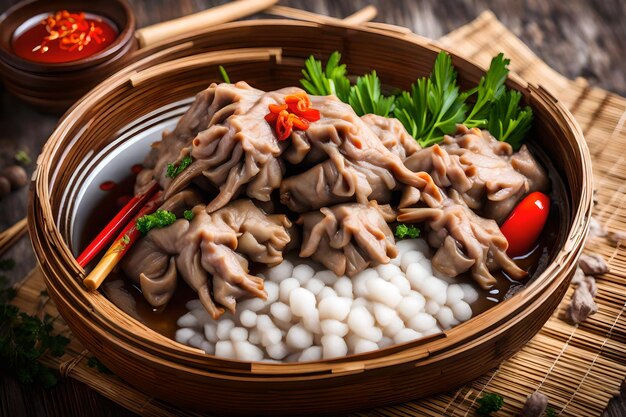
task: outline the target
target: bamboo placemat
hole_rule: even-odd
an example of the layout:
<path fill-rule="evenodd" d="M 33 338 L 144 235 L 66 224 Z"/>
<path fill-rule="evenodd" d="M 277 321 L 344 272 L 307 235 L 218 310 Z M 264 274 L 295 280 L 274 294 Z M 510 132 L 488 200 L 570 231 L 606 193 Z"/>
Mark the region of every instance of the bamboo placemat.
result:
<path fill-rule="evenodd" d="M 623 248 L 611 246 L 602 237 L 588 241 L 587 250 L 603 255 L 611 267 L 611 272 L 598 278 L 598 312 L 586 322 L 577 326 L 568 325 L 559 318 L 572 293 L 571 288 L 561 305 L 539 333 L 518 353 L 496 369 L 454 391 L 396 406 L 381 408 L 356 415 L 385 416 L 461 416 L 472 415 L 478 398 L 485 392 L 494 392 L 505 396 L 505 406 L 496 416 L 513 415 L 518 413 L 528 395 L 539 389 L 549 397 L 551 406 L 562 416 L 600 416 L 611 398 L 617 394 L 626 374 L 626 290 L 626 252 Z M 597 197 L 594 215 L 611 231 L 626 230 L 626 99 L 598 88 L 591 87 L 582 79 L 571 81 L 551 69 L 488 11 L 472 22 L 450 33 L 440 40 L 445 46 L 473 59 L 486 68 L 492 56 L 502 51 L 511 59 L 511 68 L 528 81 L 542 85 L 570 109 L 583 129 L 592 155 Z M 72 339 L 64 357 L 47 359 L 48 365 L 58 368 L 62 374 L 80 381 L 131 411 L 150 416 L 195 416 L 199 414 L 177 408 L 145 395 L 129 386 L 117 377 L 101 373 L 87 365 L 89 354 L 76 339 Z M 23 282 L 14 303 L 27 312 L 44 311 L 58 319 L 54 323 L 58 331 L 71 336 L 55 308 L 41 293 L 45 287 L 38 268 Z"/>

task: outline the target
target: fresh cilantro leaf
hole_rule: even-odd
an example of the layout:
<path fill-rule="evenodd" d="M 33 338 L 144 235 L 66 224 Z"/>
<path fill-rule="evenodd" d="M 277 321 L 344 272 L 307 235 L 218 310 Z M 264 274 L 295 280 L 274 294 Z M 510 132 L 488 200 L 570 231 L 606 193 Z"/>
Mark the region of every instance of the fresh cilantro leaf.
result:
<path fill-rule="evenodd" d="M 16 161 L 23 165 L 28 165 L 32 162 L 31 158 L 27 152 L 28 151 L 22 150 L 20 150 L 15 153 L 14 158 Z"/>
<path fill-rule="evenodd" d="M 403 239 L 407 238 L 412 239 L 418 238 L 420 234 L 420 229 L 414 226 L 415 225 L 398 224 L 395 229 L 394 235 L 399 239 Z"/>
<path fill-rule="evenodd" d="M 149 215 L 145 215 L 139 218 L 136 223 L 136 228 L 144 235 L 154 228 L 163 228 L 168 226 L 172 224 L 176 221 L 176 217 L 173 213 L 166 210 L 160 210 L 160 209 Z"/>
<path fill-rule="evenodd" d="M 176 177 L 188 167 L 193 161 L 191 156 L 187 155 L 182 159 L 178 165 L 170 162 L 167 166 L 166 176 L 172 178 Z"/>
<path fill-rule="evenodd" d="M 502 52 L 492 59 L 490 66 L 485 76 L 481 77 L 479 84 L 476 88 L 463 93 L 464 98 L 468 97 L 476 92 L 477 96 L 476 101 L 471 111 L 463 123 L 469 128 L 476 127 L 483 128 L 487 126 L 490 108 L 492 103 L 501 97 L 505 91 L 505 82 L 509 72 L 508 67 L 510 60 L 505 58 Z"/>
<path fill-rule="evenodd" d="M 489 119 L 487 127 L 489 131 L 496 139 L 510 143 L 515 150 L 519 149 L 526 134 L 531 129 L 533 118 L 533 113 L 529 106 L 522 108 L 518 105 L 521 99 L 521 93 L 513 90 L 504 92 L 501 97 L 494 102 L 489 114 Z"/>
<path fill-rule="evenodd" d="M 497 394 L 493 393 L 485 393 L 482 397 L 477 400 L 479 406 L 476 410 L 476 414 L 479 416 L 484 417 L 492 416 L 490 414 L 499 410 L 503 407 L 504 403 L 503 397 Z"/>
<path fill-rule="evenodd" d="M 225 68 L 221 65 L 219 67 L 219 71 L 222 78 L 225 83 L 229 83 L 230 85 L 231 81 L 230 78 Z"/>
<path fill-rule="evenodd" d="M 375 71 L 357 78 L 356 84 L 350 88 L 349 98 L 348 102 L 354 110 L 359 116 L 372 113 L 382 116 L 388 116 L 392 109 L 395 97 L 386 97 L 381 94 L 381 83 Z"/>
<path fill-rule="evenodd" d="M 184 218 L 188 220 L 188 221 L 192 221 L 193 217 L 194 219 L 194 214 L 192 210 L 185 210 L 183 214 Z"/>
<path fill-rule="evenodd" d="M 325 69 L 322 68 L 322 62 L 316 59 L 311 55 L 305 62 L 305 67 L 302 71 L 304 78 L 299 81 L 306 91 L 311 94 L 324 96 L 334 94 L 342 101 L 348 103 L 350 91 L 350 82 L 346 75 L 346 68 L 345 64 L 339 64 L 342 55 L 337 51 L 334 51 L 327 61 Z"/>

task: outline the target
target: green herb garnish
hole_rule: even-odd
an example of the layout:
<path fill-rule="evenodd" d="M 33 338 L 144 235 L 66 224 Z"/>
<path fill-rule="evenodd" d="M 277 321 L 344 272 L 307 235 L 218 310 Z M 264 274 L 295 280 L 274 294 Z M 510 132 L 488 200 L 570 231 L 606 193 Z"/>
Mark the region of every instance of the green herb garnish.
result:
<path fill-rule="evenodd" d="M 171 178 L 175 178 L 189 166 L 193 161 L 191 156 L 187 155 L 181 160 L 179 164 L 169 163 L 167 166 L 166 176 Z"/>
<path fill-rule="evenodd" d="M 399 239 L 403 239 L 407 238 L 412 239 L 418 238 L 420 235 L 420 229 L 412 225 L 398 224 L 395 229 L 394 235 Z"/>
<path fill-rule="evenodd" d="M 8 303 L 17 293 L 9 284 L 5 276 L 0 276 L 0 370 L 14 375 L 22 384 L 40 383 L 47 388 L 54 386 L 58 380 L 56 372 L 43 365 L 37 360 L 47 353 L 57 357 L 62 356 L 69 341 L 66 337 L 53 334 L 53 318 L 47 315 L 42 320 L 22 312 L 16 307 Z"/>
<path fill-rule="evenodd" d="M 193 217 L 194 219 L 194 214 L 192 210 L 185 210 L 183 214 L 184 218 L 189 221 L 192 221 Z"/>
<path fill-rule="evenodd" d="M 350 88 L 349 97 L 349 103 L 356 113 L 360 116 L 367 114 L 375 114 L 387 117 L 390 113 L 392 109 L 395 97 L 386 97 L 381 94 L 381 83 L 375 71 L 370 72 L 372 73 L 357 78 L 356 84 Z"/>
<path fill-rule="evenodd" d="M 349 103 L 350 86 L 350 82 L 346 75 L 346 64 L 338 65 L 342 55 L 337 51 L 331 54 L 323 71 L 321 61 L 317 60 L 311 55 L 305 62 L 305 67 L 302 71 L 304 79 L 299 80 L 305 90 L 310 94 L 323 96 L 333 94 L 345 103 Z"/>
<path fill-rule="evenodd" d="M 16 161 L 23 165 L 28 165 L 32 162 L 31 158 L 28 153 L 24 150 L 20 150 L 15 153 L 14 158 Z"/>
<path fill-rule="evenodd" d="M 497 100 L 496 100 L 490 110 L 487 128 L 492 135 L 499 140 L 508 142 L 516 151 L 521 145 L 524 137 L 531 127 L 533 119 L 533 113 L 529 105 L 522 109 L 519 105 L 521 95 L 518 91 L 507 91 Z"/>
<path fill-rule="evenodd" d="M 553 407 L 547 407 L 545 411 L 545 416 L 548 417 L 555 417 L 558 415 L 556 411 Z"/>
<path fill-rule="evenodd" d="M 149 215 L 145 215 L 139 218 L 136 223 L 136 227 L 141 233 L 145 235 L 151 230 L 155 228 L 163 228 L 168 226 L 172 224 L 176 221 L 176 216 L 171 212 L 164 210 L 160 210 L 160 209 Z"/>
<path fill-rule="evenodd" d="M 485 76 L 481 77 L 478 86 L 473 89 L 462 93 L 465 98 L 477 93 L 476 101 L 470 113 L 466 118 L 463 124 L 469 128 L 475 127 L 486 128 L 492 103 L 501 97 L 505 91 L 505 82 L 509 72 L 508 67 L 510 60 L 505 58 L 502 52 L 492 59 L 490 66 Z"/>
<path fill-rule="evenodd" d="M 490 414 L 499 410 L 503 407 L 504 403 L 503 397 L 497 394 L 493 393 L 485 393 L 482 397 L 477 400 L 479 406 L 476 410 L 476 414 L 479 416 L 484 417 L 492 416 Z"/>
<path fill-rule="evenodd" d="M 221 64 L 219 67 L 219 71 L 223 81 L 230 84 L 231 82 L 230 78 L 226 71 L 226 70 Z"/>

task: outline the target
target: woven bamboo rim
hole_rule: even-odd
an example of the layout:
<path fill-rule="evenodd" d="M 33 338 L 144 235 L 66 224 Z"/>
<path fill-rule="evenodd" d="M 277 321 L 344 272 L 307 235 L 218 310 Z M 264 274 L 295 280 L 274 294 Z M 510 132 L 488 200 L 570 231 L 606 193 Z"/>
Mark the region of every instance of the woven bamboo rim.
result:
<path fill-rule="evenodd" d="M 542 144 L 564 179 L 569 192 L 569 231 L 563 235 L 562 246 L 547 269 L 520 293 L 485 313 L 438 336 L 366 354 L 304 364 L 245 363 L 218 359 L 159 335 L 122 313 L 99 293 L 87 293 L 79 283 L 83 272 L 74 260 L 57 223 L 64 209 L 63 192 L 76 184 L 75 175 L 85 157 L 97 152 L 113 139 L 118 128 L 166 103 L 189 97 L 217 78 L 217 65 L 225 63 L 231 76 L 267 89 L 296 83 L 305 57 L 312 53 L 325 56 L 340 49 L 353 74 L 375 68 L 385 83 L 405 88 L 415 77 L 429 72 L 439 45 L 410 34 L 373 27 L 360 28 L 275 20 L 229 23 L 192 36 L 181 44 L 160 44 L 138 53 L 135 63 L 105 81 L 75 105 L 58 126 L 41 154 L 30 203 L 29 222 L 32 240 L 52 298 L 77 337 L 111 369 L 132 384 L 153 395 L 181 405 L 221 412 L 263 412 L 267 413 L 340 412 L 399 402 L 451 388 L 478 376 L 519 350 L 540 328 L 564 296 L 588 229 L 592 187 L 590 157 L 581 131 L 569 112 L 542 88 L 527 84 L 513 74 L 508 84 L 522 92 L 535 111 L 538 131 L 542 133 Z M 483 69 L 453 54 L 462 84 L 476 84 Z M 160 382 L 175 378 L 177 390 Z M 229 50 L 244 46 L 246 50 Z"/>

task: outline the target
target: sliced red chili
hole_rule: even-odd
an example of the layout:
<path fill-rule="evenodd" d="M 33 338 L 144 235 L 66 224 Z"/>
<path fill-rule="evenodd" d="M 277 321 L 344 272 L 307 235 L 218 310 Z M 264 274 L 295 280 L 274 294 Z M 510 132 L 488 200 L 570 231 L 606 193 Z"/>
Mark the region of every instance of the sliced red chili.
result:
<path fill-rule="evenodd" d="M 300 130 L 307 130 L 311 122 L 319 120 L 321 116 L 318 110 L 310 108 L 311 102 L 309 96 L 304 92 L 300 93 L 293 94 L 285 97 L 285 104 L 269 104 L 268 108 L 270 112 L 264 117 L 267 122 L 273 124 L 278 140 L 286 140 L 291 134 L 293 129 Z"/>

